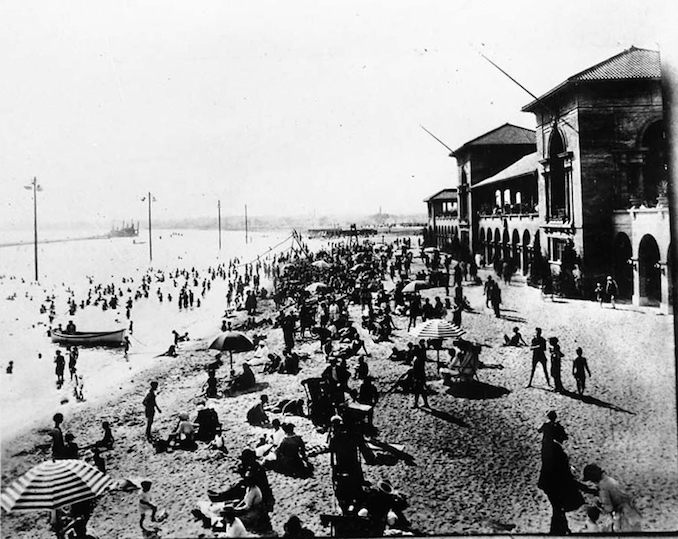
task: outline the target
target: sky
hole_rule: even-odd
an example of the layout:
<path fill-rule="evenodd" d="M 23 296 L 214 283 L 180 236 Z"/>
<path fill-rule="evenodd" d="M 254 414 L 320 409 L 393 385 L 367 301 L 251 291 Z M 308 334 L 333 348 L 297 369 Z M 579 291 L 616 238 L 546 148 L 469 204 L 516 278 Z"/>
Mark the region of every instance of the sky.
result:
<path fill-rule="evenodd" d="M 218 199 L 224 216 L 242 214 L 247 203 L 249 215 L 323 215 L 425 212 L 424 198 L 456 183 L 456 163 L 446 148 L 420 129 L 422 124 L 453 149 L 506 122 L 534 128 L 534 117 L 519 110 L 533 99 L 480 56 L 486 55 L 538 96 L 570 76 L 633 45 L 659 50 L 659 28 L 675 18 L 676 6 L 671 0 L 637 1 L 412 1 L 179 1 L 9 0 L 0 4 L 0 229 L 32 227 L 32 196 L 24 187 L 36 176 L 43 190 L 37 195 L 41 223 L 95 222 L 106 227 L 122 219 L 145 220 L 147 208 L 141 198 L 150 191 L 155 199 L 153 215 L 163 219 L 216 215 Z"/>

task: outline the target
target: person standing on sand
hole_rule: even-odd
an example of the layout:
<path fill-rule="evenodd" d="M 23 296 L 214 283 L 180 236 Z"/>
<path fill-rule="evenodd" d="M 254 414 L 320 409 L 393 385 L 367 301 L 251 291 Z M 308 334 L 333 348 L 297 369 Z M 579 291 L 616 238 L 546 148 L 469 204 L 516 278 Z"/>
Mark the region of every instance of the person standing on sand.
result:
<path fill-rule="evenodd" d="M 55 372 L 57 379 L 57 388 L 60 389 L 64 382 L 65 359 L 60 350 L 56 350 L 56 355 L 54 360 L 55 366 Z"/>
<path fill-rule="evenodd" d="M 532 359 L 532 366 L 530 378 L 528 385 L 525 387 L 532 387 L 533 378 L 538 364 L 542 365 L 547 384 L 550 388 L 551 385 L 546 365 L 547 360 L 545 355 L 546 347 L 546 340 L 541 336 L 542 330 L 538 326 L 535 330 L 535 335 L 531 341 Z"/>
<path fill-rule="evenodd" d="M 570 533 L 566 513 L 578 509 L 585 502 L 580 492 L 580 484 L 573 476 L 569 464 L 569 459 L 562 446 L 568 437 L 563 427 L 557 420 L 557 413 L 552 410 L 547 413 L 548 420 L 537 431 L 543 434 L 541 453 L 542 464 L 538 482 L 538 486 L 547 496 L 552 508 L 552 515 L 549 533 L 556 535 L 565 535 Z"/>
<path fill-rule="evenodd" d="M 426 351 L 423 345 L 419 345 L 420 349 L 416 355 L 412 365 L 412 380 L 414 399 L 413 407 L 418 407 L 419 403 L 419 397 L 422 397 L 424 407 L 429 408 L 426 383 L 426 373 L 425 369 Z"/>
<path fill-rule="evenodd" d="M 77 373 L 77 361 L 79 356 L 79 352 L 76 346 L 71 346 L 69 349 L 69 369 L 71 382 L 75 376 L 77 377 L 76 371 Z"/>
<path fill-rule="evenodd" d="M 53 429 L 49 432 L 52 439 L 52 460 L 64 459 L 64 438 L 61 426 L 64 420 L 64 416 L 60 413 L 56 413 L 53 417 L 54 425 Z"/>
<path fill-rule="evenodd" d="M 606 281 L 605 290 L 605 294 L 609 297 L 611 304 L 612 309 L 616 308 L 615 300 L 618 293 L 618 286 L 615 280 L 611 276 L 607 276 Z"/>
<path fill-rule="evenodd" d="M 572 372 L 576 382 L 577 388 L 577 392 L 579 395 L 583 395 L 586 385 L 586 376 L 592 377 L 589 369 L 587 359 L 582 355 L 583 351 L 581 347 L 579 347 L 575 350 L 577 355 L 573 362 L 573 368 Z"/>
<path fill-rule="evenodd" d="M 553 379 L 554 387 L 555 391 L 559 393 L 565 392 L 562 384 L 561 369 L 562 359 L 564 355 L 561 350 L 557 336 L 549 338 L 549 343 L 551 346 L 550 352 L 551 366 L 551 375 Z"/>
<path fill-rule="evenodd" d="M 143 401 L 147 421 L 146 430 L 146 437 L 149 442 L 153 441 L 151 429 L 155 414 L 155 411 L 161 413 L 156 401 L 156 392 L 158 385 L 156 381 L 150 383 L 150 389 Z"/>
<path fill-rule="evenodd" d="M 129 351 L 131 344 L 129 337 L 125 336 L 123 344 L 124 359 L 129 360 Z"/>

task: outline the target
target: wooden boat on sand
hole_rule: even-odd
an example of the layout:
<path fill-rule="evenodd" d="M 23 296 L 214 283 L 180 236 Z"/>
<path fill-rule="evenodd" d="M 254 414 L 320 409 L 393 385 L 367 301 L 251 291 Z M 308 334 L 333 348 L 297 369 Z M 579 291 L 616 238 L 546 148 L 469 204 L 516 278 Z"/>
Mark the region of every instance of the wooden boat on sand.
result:
<path fill-rule="evenodd" d="M 84 332 L 78 331 L 70 333 L 53 329 L 51 332 L 51 338 L 53 342 L 66 345 L 89 346 L 105 346 L 118 347 L 123 345 L 126 329 L 121 329 L 113 331 L 101 332 Z"/>

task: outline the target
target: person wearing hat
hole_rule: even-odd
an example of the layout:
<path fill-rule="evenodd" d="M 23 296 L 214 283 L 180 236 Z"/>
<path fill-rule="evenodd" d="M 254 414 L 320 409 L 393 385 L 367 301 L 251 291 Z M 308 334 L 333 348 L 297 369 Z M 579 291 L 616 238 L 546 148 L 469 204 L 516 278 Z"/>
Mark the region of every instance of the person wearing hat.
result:
<path fill-rule="evenodd" d="M 291 515 L 284 525 L 284 530 L 283 539 L 313 539 L 315 536 L 313 532 L 307 528 L 303 527 L 301 521 L 296 515 Z"/>
<path fill-rule="evenodd" d="M 633 499 L 616 479 L 610 476 L 596 464 L 588 464 L 583 471 L 583 481 L 596 483 L 601 510 L 612 518 L 612 531 L 616 533 L 621 532 L 636 532 L 641 531 L 642 517 L 635 505 Z"/>
<path fill-rule="evenodd" d="M 247 412 L 246 419 L 249 424 L 253 426 L 267 426 L 269 423 L 269 419 L 267 414 L 265 408 L 269 400 L 267 394 L 262 394 L 260 397 L 260 401 L 253 405 Z"/>
<path fill-rule="evenodd" d="M 195 423 L 197 426 L 197 431 L 194 438 L 197 440 L 208 442 L 212 441 L 221 430 L 221 424 L 219 421 L 218 414 L 214 409 L 210 401 L 201 401 L 197 403 L 198 407 L 198 411 L 195 419 Z"/>
<path fill-rule="evenodd" d="M 562 446 L 568 437 L 563 427 L 557 421 L 557 413 L 552 410 L 547 413 L 548 420 L 537 431 L 543 434 L 542 441 L 541 458 L 542 464 L 538 481 L 538 486 L 546 495 L 552 508 L 552 515 L 549 534 L 564 535 L 570 533 L 566 513 L 578 509 L 585 502 L 580 492 L 580 484 L 572 475 L 569 463 L 569 459 Z"/>

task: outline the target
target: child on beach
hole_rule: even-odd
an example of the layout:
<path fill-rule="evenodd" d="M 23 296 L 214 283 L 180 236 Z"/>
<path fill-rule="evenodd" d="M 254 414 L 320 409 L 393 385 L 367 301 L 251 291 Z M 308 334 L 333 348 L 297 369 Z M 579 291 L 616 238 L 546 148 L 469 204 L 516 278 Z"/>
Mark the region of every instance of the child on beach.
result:
<path fill-rule="evenodd" d="M 513 334 L 510 338 L 508 335 L 504 335 L 504 346 L 511 346 L 516 347 L 523 346 L 527 346 L 527 344 L 524 340 L 523 336 L 520 332 L 518 327 L 513 327 Z"/>
<path fill-rule="evenodd" d="M 586 385 L 586 376 L 592 377 L 589 369 L 587 359 L 582 355 L 583 351 L 581 347 L 577 347 L 576 352 L 577 356 L 574 360 L 573 365 L 573 375 L 576 381 L 578 394 L 582 396 Z"/>
<path fill-rule="evenodd" d="M 599 281 L 596 285 L 594 292 L 596 299 L 602 308 L 604 296 L 604 290 L 602 285 Z"/>
<path fill-rule="evenodd" d="M 152 482 L 147 480 L 141 481 L 141 491 L 139 495 L 140 526 L 145 531 L 146 530 L 145 523 L 146 517 L 150 517 L 151 522 L 154 522 L 156 518 L 157 506 L 152 503 L 152 496 L 150 492 Z"/>

